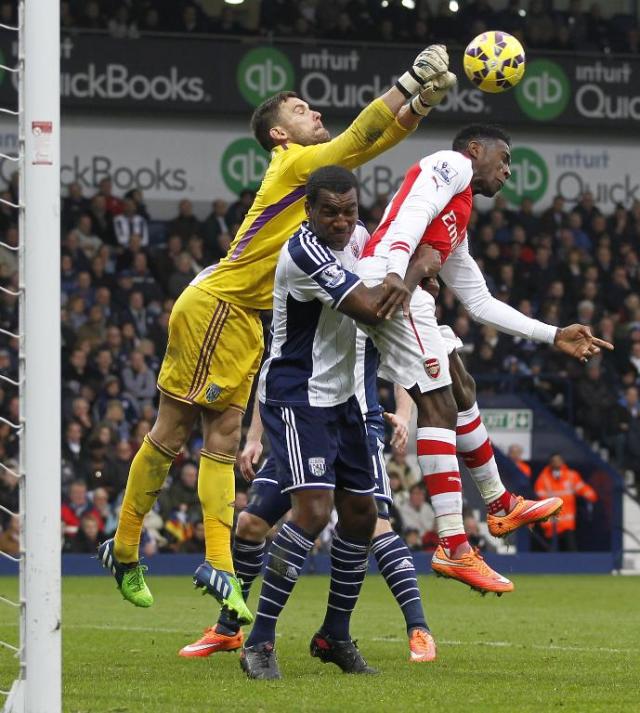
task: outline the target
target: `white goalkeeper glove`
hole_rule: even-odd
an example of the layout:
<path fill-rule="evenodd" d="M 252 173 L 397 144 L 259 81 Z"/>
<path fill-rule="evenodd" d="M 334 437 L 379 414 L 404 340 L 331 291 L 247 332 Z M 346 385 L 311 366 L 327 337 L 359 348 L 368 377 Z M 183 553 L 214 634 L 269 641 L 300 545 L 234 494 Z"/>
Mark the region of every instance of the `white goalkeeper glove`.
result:
<path fill-rule="evenodd" d="M 426 84 L 424 88 L 411 100 L 410 105 L 412 112 L 420 116 L 426 116 L 432 108 L 440 103 L 448 91 L 457 84 L 457 79 L 454 73 L 447 71 Z"/>
<path fill-rule="evenodd" d="M 408 99 L 421 90 L 429 81 L 442 74 L 448 71 L 449 59 L 445 45 L 430 45 L 417 56 L 410 70 L 400 76 L 395 85 L 404 95 Z"/>

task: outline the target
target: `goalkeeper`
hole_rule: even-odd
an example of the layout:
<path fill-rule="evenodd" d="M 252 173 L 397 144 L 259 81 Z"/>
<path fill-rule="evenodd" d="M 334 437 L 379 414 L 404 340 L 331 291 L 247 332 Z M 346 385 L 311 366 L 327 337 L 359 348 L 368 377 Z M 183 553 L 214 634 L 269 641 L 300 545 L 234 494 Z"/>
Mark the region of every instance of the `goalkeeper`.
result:
<path fill-rule="evenodd" d="M 444 45 L 432 45 L 423 50 L 395 85 L 365 108 L 346 130 L 332 140 L 318 113 L 293 92 L 281 92 L 262 103 L 255 111 L 251 123 L 256 139 L 272 156 L 256 198 L 231 245 L 227 256 L 217 265 L 205 268 L 180 295 L 171 312 L 167 349 L 158 379 L 160 398 L 157 420 L 132 462 L 116 535 L 99 547 L 99 558 L 111 571 L 124 598 L 137 606 L 150 607 L 154 600 L 145 582 L 138 549 L 144 515 L 152 508 L 173 461 L 188 438 L 197 419 L 201 417 L 204 440 L 199 468 L 198 493 L 202 504 L 205 532 L 205 560 L 196 570 L 193 582 L 235 614 L 242 624 L 253 620 L 244 602 L 232 562 L 230 544 L 234 497 L 234 463 L 240 440 L 241 422 L 263 351 L 263 335 L 259 312 L 271 309 L 275 268 L 281 247 L 305 219 L 304 204 L 306 178 L 319 167 L 336 164 L 352 169 L 389 149 L 409 135 L 419 122 L 455 83 L 455 76 L 448 71 L 448 54 Z M 399 301 L 403 295 L 386 295 Z"/>

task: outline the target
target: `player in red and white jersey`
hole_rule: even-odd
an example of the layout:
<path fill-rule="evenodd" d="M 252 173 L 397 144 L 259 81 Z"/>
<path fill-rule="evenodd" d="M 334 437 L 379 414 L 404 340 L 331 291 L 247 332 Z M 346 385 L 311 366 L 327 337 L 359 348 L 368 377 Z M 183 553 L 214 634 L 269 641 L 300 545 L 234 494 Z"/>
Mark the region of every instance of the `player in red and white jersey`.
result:
<path fill-rule="evenodd" d="M 443 264 L 448 256 L 466 238 L 466 231 L 473 204 L 471 181 L 473 177 L 472 162 L 468 156 L 453 150 L 443 150 L 425 157 L 409 169 L 399 189 L 386 209 L 381 222 L 364 249 L 363 258 L 372 258 L 362 261 L 363 274 L 383 278 L 389 273 L 405 274 L 411 256 L 419 244 L 426 244 L 439 250 Z M 507 176 L 511 175 L 506 161 Z M 505 178 L 495 192 L 502 186 Z"/>
<path fill-rule="evenodd" d="M 504 535 L 523 524 L 550 517 L 562 506 L 556 499 L 526 501 L 506 491 L 499 476 L 486 430 L 480 419 L 471 380 L 449 340 L 436 323 L 434 298 L 427 290 L 416 289 L 409 305 L 376 327 L 360 326 L 372 339 L 381 356 L 379 375 L 406 388 L 418 408 L 417 452 L 421 470 L 434 508 L 440 542 L 431 565 L 437 573 L 460 580 L 481 591 L 512 592 L 513 583 L 492 570 L 470 546 L 463 529 L 461 483 L 456 456 L 456 448 L 462 455 L 488 506 L 491 532 Z M 412 269 L 410 260 L 421 244 L 440 251 L 442 277 L 473 317 L 508 333 L 551 344 L 583 361 L 609 344 L 593 337 L 587 326 L 573 325 L 562 330 L 529 318 L 490 296 L 480 269 L 470 255 L 466 238 L 473 194 L 495 196 L 510 176 L 510 137 L 498 127 L 472 125 L 457 133 L 451 151 L 440 151 L 422 159 L 410 169 L 366 247 L 357 272 L 368 287 L 382 282 L 394 287 Z M 452 390 L 452 367 L 456 378 Z"/>

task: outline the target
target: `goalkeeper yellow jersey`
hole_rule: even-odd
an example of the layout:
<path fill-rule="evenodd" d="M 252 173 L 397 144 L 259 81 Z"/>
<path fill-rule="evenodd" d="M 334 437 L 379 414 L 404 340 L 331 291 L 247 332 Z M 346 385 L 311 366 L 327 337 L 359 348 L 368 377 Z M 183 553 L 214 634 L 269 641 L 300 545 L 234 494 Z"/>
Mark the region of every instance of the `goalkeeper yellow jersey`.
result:
<path fill-rule="evenodd" d="M 204 269 L 192 284 L 226 302 L 257 310 L 271 310 L 274 275 L 279 253 L 283 245 L 299 227 L 305 218 L 304 202 L 306 181 L 311 172 L 323 166 L 337 164 L 350 169 L 357 167 L 395 145 L 411 132 L 399 124 L 390 110 L 381 99 L 377 99 L 365 108 L 345 131 L 328 143 L 306 146 L 290 143 L 273 148 L 270 163 L 256 197 L 225 257 L 217 264 Z"/>

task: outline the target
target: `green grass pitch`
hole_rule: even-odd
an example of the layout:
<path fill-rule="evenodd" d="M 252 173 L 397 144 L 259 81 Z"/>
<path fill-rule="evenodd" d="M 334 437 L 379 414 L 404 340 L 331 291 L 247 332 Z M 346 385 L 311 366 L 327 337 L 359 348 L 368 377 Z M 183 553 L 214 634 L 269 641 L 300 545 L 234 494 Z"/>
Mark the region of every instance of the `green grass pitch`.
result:
<path fill-rule="evenodd" d="M 308 643 L 324 613 L 328 579 L 310 576 L 301 579 L 281 619 L 277 647 L 283 680 L 278 682 L 247 681 L 239 668 L 237 653 L 215 655 L 207 659 L 184 660 L 177 656 L 178 649 L 214 619 L 215 602 L 192 591 L 188 578 L 148 578 L 157 602 L 151 610 L 137 610 L 121 599 L 111 578 L 65 578 L 63 586 L 63 711 L 70 713 L 136 712 L 181 713 L 220 711 L 226 713 L 387 712 L 433 711 L 439 713 L 506 711 L 517 713 L 613 711 L 623 713 L 640 712 L 640 579 L 602 576 L 519 576 L 512 595 L 480 597 L 458 583 L 423 576 L 421 584 L 428 619 L 439 645 L 438 661 L 432 664 L 409 664 L 401 615 L 380 576 L 368 576 L 351 628 L 367 660 L 382 671 L 378 677 L 351 677 L 308 656 Z M 0 610 L 0 634 L 4 640 L 16 642 L 15 612 L 4 606 Z M 10 651 L 0 650 L 0 687 L 7 688 L 17 668 Z M 0 578 L 0 594 L 14 597 L 18 586 L 14 578 Z"/>

